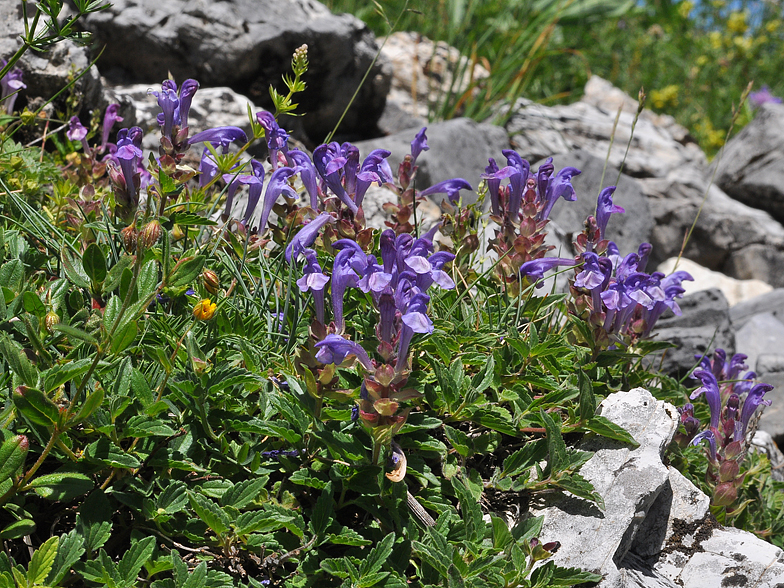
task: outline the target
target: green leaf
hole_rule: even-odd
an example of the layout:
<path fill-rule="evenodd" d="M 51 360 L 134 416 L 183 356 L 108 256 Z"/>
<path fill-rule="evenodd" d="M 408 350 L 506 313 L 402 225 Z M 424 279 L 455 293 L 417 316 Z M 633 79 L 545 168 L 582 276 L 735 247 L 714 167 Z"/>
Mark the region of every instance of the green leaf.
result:
<path fill-rule="evenodd" d="M 124 254 L 112 268 L 108 272 L 102 288 L 103 293 L 107 293 L 112 291 L 119 287 L 121 282 L 123 273 L 125 269 L 129 269 L 135 261 L 135 256 Z"/>
<path fill-rule="evenodd" d="M 92 461 L 96 461 L 105 466 L 120 468 L 131 469 L 137 468 L 141 465 L 138 459 L 131 454 L 127 453 L 107 438 L 102 438 L 87 447 L 85 451 L 85 457 Z"/>
<path fill-rule="evenodd" d="M 155 545 L 155 537 L 150 536 L 131 544 L 130 548 L 125 554 L 119 564 L 118 571 L 121 578 L 125 581 L 126 585 L 136 585 L 136 579 L 145 562 L 149 559 L 153 552 Z"/>
<path fill-rule="evenodd" d="M 28 386 L 35 387 L 38 382 L 38 371 L 26 356 L 25 352 L 16 345 L 5 333 L 0 334 L 0 351 L 14 373 Z"/>
<path fill-rule="evenodd" d="M 68 534 L 61 535 L 56 556 L 51 570 L 46 580 L 47 586 L 55 586 L 59 584 L 85 551 L 84 546 L 84 538 L 78 533 L 76 529 L 72 529 Z"/>
<path fill-rule="evenodd" d="M 111 345 L 111 351 L 113 354 L 117 354 L 123 351 L 133 343 L 137 334 L 137 323 L 134 319 L 120 326 L 112 336 Z"/>
<path fill-rule="evenodd" d="M 52 568 L 57 554 L 59 542 L 59 537 L 52 537 L 41 545 L 31 558 L 27 573 L 27 579 L 30 586 L 42 584 L 46 579 Z"/>
<path fill-rule="evenodd" d="M 518 436 L 518 431 L 514 423 L 512 416 L 504 407 L 492 406 L 480 408 L 474 411 L 471 417 L 472 421 L 483 426 L 509 436 Z"/>
<path fill-rule="evenodd" d="M 156 504 L 156 508 L 164 510 L 168 514 L 173 514 L 182 511 L 188 503 L 187 487 L 183 482 L 177 481 L 171 482 L 157 498 Z"/>
<path fill-rule="evenodd" d="M 578 497 L 595 502 L 602 511 L 605 507 L 603 499 L 594 489 L 593 485 L 578 474 L 572 474 L 570 475 L 563 475 L 557 479 L 555 483 L 559 488 L 566 490 Z"/>
<path fill-rule="evenodd" d="M 370 540 L 365 538 L 354 530 L 345 526 L 336 534 L 329 534 L 325 540 L 329 543 L 341 545 L 360 546 L 373 544 Z"/>
<path fill-rule="evenodd" d="M 111 519 L 113 512 L 112 506 L 103 491 L 99 489 L 91 493 L 82 504 L 76 517 L 76 530 L 84 539 L 84 546 L 87 553 L 91 553 L 103 546 L 111 535 L 112 525 Z"/>
<path fill-rule="evenodd" d="M 162 437 L 168 437 L 173 435 L 177 432 L 162 421 L 145 415 L 135 415 L 129 419 L 123 431 L 123 438 L 133 437 L 140 438 L 155 436 Z"/>
<path fill-rule="evenodd" d="M 104 392 L 103 388 L 99 387 L 89 394 L 78 411 L 71 420 L 69 424 L 74 425 L 83 422 L 89 418 L 98 407 L 102 404 L 104 397 Z"/>
<path fill-rule="evenodd" d="M 391 532 L 386 535 L 368 554 L 366 558 L 361 562 L 359 570 L 361 576 L 368 575 L 380 571 L 384 564 L 389 558 L 392 552 L 395 539 L 395 533 Z"/>
<path fill-rule="evenodd" d="M 463 457 L 467 457 L 473 454 L 473 444 L 470 438 L 464 432 L 444 424 L 444 433 L 447 439 L 457 452 Z"/>
<path fill-rule="evenodd" d="M 447 571 L 447 588 L 464 588 L 465 584 L 461 574 L 455 565 L 451 564 Z"/>
<path fill-rule="evenodd" d="M 327 482 L 312 475 L 312 471 L 305 468 L 303 468 L 296 471 L 289 476 L 289 482 L 300 485 L 322 490 L 327 484 Z"/>
<path fill-rule="evenodd" d="M 38 295 L 30 291 L 25 291 L 22 295 L 23 306 L 25 311 L 40 318 L 44 317 L 46 314 L 46 308 Z"/>
<path fill-rule="evenodd" d="M 201 272 L 206 259 L 205 255 L 200 255 L 183 258 L 177 263 L 166 281 L 166 286 L 173 288 L 188 286 Z"/>
<path fill-rule="evenodd" d="M 113 294 L 109 299 L 104 310 L 104 324 L 106 329 L 110 331 L 119 316 L 122 306 L 122 302 L 119 296 Z"/>
<path fill-rule="evenodd" d="M 333 508 L 332 487 L 331 483 L 324 488 L 315 505 L 311 517 L 311 529 L 314 534 L 320 537 L 322 537 L 332 518 Z"/>
<path fill-rule="evenodd" d="M 33 520 L 27 519 L 23 519 L 11 523 L 4 528 L 0 533 L 0 539 L 9 539 L 7 540 L 17 539 L 32 534 L 36 528 L 36 524 Z"/>
<path fill-rule="evenodd" d="M 170 215 L 169 218 L 172 223 L 182 226 L 214 226 L 218 224 L 217 222 L 203 216 L 194 213 L 182 211 L 184 212 L 176 212 Z"/>
<path fill-rule="evenodd" d="M 29 442 L 26 436 L 22 435 L 16 435 L 5 440 L 0 447 L 0 481 L 4 481 L 12 478 L 24 463 L 29 449 Z"/>
<path fill-rule="evenodd" d="M 203 588 L 207 585 L 206 581 L 207 573 L 207 562 L 201 562 L 189 575 L 186 581 L 182 586 L 182 588 Z"/>
<path fill-rule="evenodd" d="M 505 550 L 508 545 L 514 541 L 514 539 L 505 520 L 498 517 L 491 515 L 491 519 L 493 530 L 493 548 L 501 550 Z"/>
<path fill-rule="evenodd" d="M 200 494 L 189 492 L 189 498 L 192 507 L 200 519 L 218 535 L 223 535 L 229 531 L 230 527 L 230 519 L 223 509 L 222 509 L 214 502 L 208 498 Z"/>
<path fill-rule="evenodd" d="M 98 347 L 98 340 L 88 333 L 80 329 L 60 323 L 59 323 L 54 326 L 54 330 L 63 334 L 73 340 L 79 340 L 87 342 Z"/>
<path fill-rule="evenodd" d="M 150 260 L 142 266 L 137 282 L 137 289 L 140 300 L 145 300 L 149 298 L 155 290 L 159 282 L 159 277 L 158 262 L 155 260 Z"/>
<path fill-rule="evenodd" d="M 452 484 L 453 488 L 460 504 L 460 509 L 465 523 L 466 535 L 466 540 L 472 542 L 480 542 L 484 535 L 484 523 L 480 506 L 474 497 L 466 483 L 456 478 L 452 478 Z"/>
<path fill-rule="evenodd" d="M 23 262 L 19 259 L 13 259 L 0 266 L 0 284 L 9 289 L 16 294 L 21 290 L 24 277 L 24 267 Z M 0 250 L 2 247 L 0 244 Z"/>
<path fill-rule="evenodd" d="M 84 474 L 72 472 L 64 472 L 43 475 L 35 478 L 31 481 L 29 485 L 39 496 L 55 501 L 68 501 L 78 496 L 86 494 L 95 487 L 93 480 Z"/>
<path fill-rule="evenodd" d="M 639 444 L 630 433 L 620 426 L 614 423 L 605 417 L 600 415 L 596 415 L 583 426 L 591 431 L 600 435 L 626 443 L 631 444 L 633 448 L 639 447 Z"/>
<path fill-rule="evenodd" d="M 540 416 L 545 427 L 547 435 L 548 459 L 548 472 L 560 472 L 568 462 L 566 447 L 560 429 L 560 416 L 556 413 L 558 419 L 558 423 L 545 411 L 541 409 Z"/>
<path fill-rule="evenodd" d="M 541 461 L 545 457 L 547 448 L 545 439 L 541 439 L 534 442 L 529 442 L 520 449 L 507 457 L 504 461 L 502 475 L 504 477 L 518 475 L 535 464 Z"/>
<path fill-rule="evenodd" d="M 17 410 L 32 422 L 44 426 L 51 427 L 58 423 L 59 417 L 59 409 L 48 397 L 38 390 L 34 388 L 20 387 L 13 394 L 13 401 Z"/>
<path fill-rule="evenodd" d="M 87 248 L 83 254 L 82 262 L 82 266 L 87 277 L 95 284 L 103 283 L 107 275 L 107 269 L 105 257 L 99 246 L 95 243 L 91 243 Z"/>
<path fill-rule="evenodd" d="M 256 500 L 264 488 L 268 480 L 268 476 L 264 476 L 258 478 L 245 480 L 236 484 L 225 492 L 220 499 L 223 506 L 230 506 L 238 509 L 242 509 Z"/>
<path fill-rule="evenodd" d="M 596 399 L 593 390 L 592 382 L 582 369 L 578 369 L 579 409 L 580 421 L 588 421 L 593 417 L 596 411 Z"/>
<path fill-rule="evenodd" d="M 603 579 L 601 575 L 581 570 L 577 568 L 566 568 L 555 566 L 553 572 L 551 580 L 551 585 L 564 586 L 570 586 L 578 584 L 599 582 Z"/>
<path fill-rule="evenodd" d="M 53 391 L 63 384 L 88 371 L 93 359 L 86 358 L 55 366 L 43 373 L 43 386 L 45 394 Z"/>
<path fill-rule="evenodd" d="M 486 364 L 484 370 L 475 376 L 472 383 L 477 392 L 482 393 L 493 384 L 494 377 L 495 363 L 493 355 L 488 355 Z"/>

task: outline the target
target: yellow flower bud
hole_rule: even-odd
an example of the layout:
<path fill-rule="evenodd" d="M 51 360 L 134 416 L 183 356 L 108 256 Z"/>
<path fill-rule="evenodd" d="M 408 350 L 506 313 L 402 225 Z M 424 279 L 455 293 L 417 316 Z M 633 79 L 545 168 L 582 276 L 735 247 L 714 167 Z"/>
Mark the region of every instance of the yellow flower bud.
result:
<path fill-rule="evenodd" d="M 195 318 L 199 320 L 210 320 L 214 316 L 217 306 L 216 304 L 212 302 L 208 299 L 203 299 L 195 305 L 193 312 Z"/>

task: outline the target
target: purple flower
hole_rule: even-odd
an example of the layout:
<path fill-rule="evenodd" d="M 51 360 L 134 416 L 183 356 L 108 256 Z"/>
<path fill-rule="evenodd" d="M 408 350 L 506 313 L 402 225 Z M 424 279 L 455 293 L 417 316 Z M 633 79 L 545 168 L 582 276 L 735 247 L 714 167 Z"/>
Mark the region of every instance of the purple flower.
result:
<path fill-rule="evenodd" d="M 294 169 L 286 167 L 281 167 L 273 172 L 266 190 L 264 198 L 262 212 L 258 229 L 260 234 L 264 231 L 273 206 L 277 199 L 282 194 L 286 194 L 295 199 L 297 198 L 297 194 L 288 183 L 288 179 L 295 173 Z"/>
<path fill-rule="evenodd" d="M 200 188 L 204 188 L 217 174 L 219 170 L 218 165 L 209 149 L 205 147 L 201 159 L 199 167 L 199 184 Z"/>
<path fill-rule="evenodd" d="M 411 156 L 412 160 L 411 163 L 412 167 L 415 165 L 418 158 L 422 151 L 426 151 L 430 149 L 427 143 L 426 131 L 427 127 L 424 127 L 416 134 L 415 139 L 411 143 Z"/>
<path fill-rule="evenodd" d="M 78 141 L 82 143 L 84 153 L 90 155 L 90 149 L 86 139 L 89 130 L 83 126 L 77 116 L 73 116 L 69 122 L 69 128 L 66 132 L 67 138 L 71 141 Z"/>
<path fill-rule="evenodd" d="M 502 178 L 495 176 L 499 172 L 499 168 L 496 162 L 493 158 L 488 158 L 488 166 L 485 167 L 485 173 L 481 177 L 486 180 L 488 192 L 491 199 L 491 206 L 493 215 L 500 216 L 501 214 L 499 198 L 499 192 L 501 180 Z"/>
<path fill-rule="evenodd" d="M 343 332 L 344 328 L 343 309 L 343 299 L 345 291 L 348 287 L 358 287 L 359 278 L 351 265 L 351 259 L 356 253 L 350 248 L 339 251 L 335 258 L 333 266 L 331 295 L 333 310 L 333 319 L 338 332 Z"/>
<path fill-rule="evenodd" d="M 228 194 L 225 209 L 225 214 L 230 215 L 234 196 L 237 189 L 242 185 L 249 185 L 248 202 L 242 220 L 245 225 L 249 221 L 257 205 L 261 195 L 265 174 L 263 164 L 254 159 L 251 159 L 251 165 L 252 173 L 240 175 L 226 174 L 223 175 L 223 180 L 228 183 Z"/>
<path fill-rule="evenodd" d="M 375 369 L 366 351 L 356 342 L 347 340 L 336 334 L 329 334 L 321 341 L 315 345 L 318 350 L 316 357 L 321 363 L 339 365 L 343 363 L 348 356 L 354 355 L 367 371 L 371 373 Z"/>
<path fill-rule="evenodd" d="M 544 279 L 544 273 L 560 266 L 572 266 L 576 263 L 574 259 L 556 258 L 543 258 L 524 262 L 520 268 L 520 274 L 529 279 L 529 281 L 537 283 L 536 287 L 538 288 L 543 286 L 542 280 Z"/>
<path fill-rule="evenodd" d="M 772 94 L 767 85 L 764 85 L 761 90 L 749 93 L 749 101 L 753 108 L 758 108 L 766 103 L 782 103 L 782 99 Z"/>
<path fill-rule="evenodd" d="M 424 333 L 429 334 L 433 332 L 433 324 L 427 315 L 427 306 L 431 298 L 424 293 L 418 292 L 412 295 L 405 311 L 402 316 L 402 326 L 398 343 L 396 371 L 398 373 L 402 372 L 408 364 L 408 350 L 414 333 Z"/>
<path fill-rule="evenodd" d="M 522 203 L 523 191 L 527 183 L 530 172 L 530 165 L 528 161 L 524 159 L 514 150 L 506 149 L 508 150 L 502 150 L 502 154 L 507 158 L 507 166 L 518 173 L 512 173 L 508 176 L 510 179 L 510 193 L 507 212 L 510 220 L 517 221 Z"/>
<path fill-rule="evenodd" d="M 604 240 L 607 224 L 612 213 L 623 213 L 626 211 L 621 207 L 613 204 L 613 194 L 617 187 L 610 186 L 603 189 L 598 197 L 596 213 L 596 219 L 600 234 L 600 238 Z"/>
<path fill-rule="evenodd" d="M 247 144 L 247 136 L 243 130 L 234 126 L 223 126 L 209 129 L 196 134 L 188 140 L 188 144 L 191 145 L 201 142 L 210 143 L 219 143 L 224 154 L 228 152 L 228 147 L 230 143 L 237 141 Z"/>
<path fill-rule="evenodd" d="M 580 170 L 573 167 L 565 167 L 558 171 L 553 178 L 548 179 L 546 191 L 543 197 L 544 204 L 542 209 L 537 218 L 541 220 L 547 219 L 556 201 L 561 197 L 568 201 L 572 201 L 576 200 L 575 192 L 571 182 L 572 177 L 581 174 Z"/>
<path fill-rule="evenodd" d="M 736 429 L 735 435 L 735 440 L 739 440 L 744 438 L 746 433 L 747 427 L 750 420 L 760 405 L 770 405 L 772 401 L 762 399 L 765 393 L 773 389 L 772 385 L 761 383 L 754 386 L 747 394 L 744 400 L 740 418 L 741 426 L 740 430 Z"/>
<path fill-rule="evenodd" d="M 374 183 L 381 185 L 385 183 L 395 183 L 387 158 L 391 155 L 390 151 L 382 149 L 376 149 L 369 154 L 364 160 L 356 177 L 356 190 L 354 198 L 355 204 L 359 207 L 362 203 L 365 194 L 370 185 Z"/>
<path fill-rule="evenodd" d="M 316 255 L 313 250 L 307 249 L 302 252 L 306 260 L 305 267 L 303 271 L 303 277 L 296 281 L 301 292 L 310 291 L 314 298 L 314 303 L 317 319 L 321 324 L 325 324 L 325 314 L 324 289 L 329 280 L 318 263 Z"/>
<path fill-rule="evenodd" d="M 14 67 L 6 73 L 0 81 L 0 102 L 5 102 L 6 109 L 6 113 L 10 115 L 13 111 L 14 105 L 20 89 L 26 89 L 27 87 L 22 81 L 23 72 L 19 67 Z M 7 61 L 3 59 L 1 69 L 7 65 Z"/>
<path fill-rule="evenodd" d="M 699 445 L 703 440 L 707 439 L 709 442 L 709 457 L 711 461 L 715 463 L 717 459 L 716 442 L 716 438 L 713 431 L 708 429 L 696 435 L 692 441 L 691 444 L 695 446 Z"/>
<path fill-rule="evenodd" d="M 188 123 L 189 113 L 193 97 L 196 92 L 199 88 L 199 83 L 193 79 L 187 79 L 181 85 L 179 93 L 179 125 L 181 128 L 188 128 Z"/>
<path fill-rule="evenodd" d="M 328 223 L 335 223 L 334 218 L 327 212 L 321 214 L 315 219 L 311 221 L 294 236 L 285 251 L 285 259 L 290 263 L 294 260 L 296 261 L 301 253 L 314 242 L 320 229 Z"/>
<path fill-rule="evenodd" d="M 705 370 L 695 370 L 691 377 L 701 381 L 702 386 L 694 391 L 690 397 L 693 400 L 697 398 L 704 393 L 710 410 L 711 416 L 710 425 L 711 429 L 717 429 L 721 411 L 721 397 L 716 378 L 712 372 Z"/>
<path fill-rule="evenodd" d="M 140 184 L 138 179 L 139 175 L 138 167 L 143 154 L 141 147 L 141 142 L 143 133 L 140 127 L 133 127 L 130 129 L 122 129 L 118 132 L 117 149 L 114 155 L 115 159 L 119 162 L 125 182 L 126 191 L 134 206 L 138 204 Z"/>
<path fill-rule="evenodd" d="M 190 79 L 184 81 L 178 92 L 177 84 L 172 80 L 164 80 L 160 92 L 149 89 L 148 93 L 155 96 L 162 111 L 156 118 L 162 130 L 162 135 L 175 142 L 174 130 L 177 126 L 177 133 L 188 126 L 188 118 L 193 96 L 199 88 L 198 81 Z"/>
<path fill-rule="evenodd" d="M 119 108 L 118 104 L 113 103 L 107 106 L 104 116 L 102 130 L 102 141 L 100 147 L 102 152 L 106 147 L 111 130 L 115 123 L 123 122 L 124 118 L 118 115 Z"/>
<path fill-rule="evenodd" d="M 429 196 L 433 194 L 440 193 L 445 193 L 451 202 L 456 204 L 459 200 L 459 191 L 463 189 L 468 190 L 473 190 L 472 186 L 465 180 L 461 178 L 456 178 L 454 179 L 446 180 L 432 186 L 424 191 L 420 192 L 419 196 Z"/>
<path fill-rule="evenodd" d="M 295 166 L 296 172 L 300 174 L 302 182 L 310 197 L 310 205 L 314 210 L 318 210 L 318 190 L 316 180 L 316 170 L 310 158 L 303 152 L 297 149 L 293 149 L 286 152 L 286 157 L 290 165 Z"/>
<path fill-rule="evenodd" d="M 332 192 L 355 214 L 359 211 L 355 202 L 351 198 L 343 186 L 342 181 L 344 174 L 344 168 L 349 160 L 342 154 L 341 147 L 337 142 L 332 143 L 319 146 L 314 150 L 313 157 L 313 162 L 316 169 L 323 180 Z"/>
<path fill-rule="evenodd" d="M 266 111 L 261 111 L 256 114 L 257 122 L 264 128 L 272 166 L 273 170 L 277 169 L 278 165 L 278 154 L 281 150 L 286 153 L 289 135 L 286 131 L 280 128 L 273 114 Z"/>

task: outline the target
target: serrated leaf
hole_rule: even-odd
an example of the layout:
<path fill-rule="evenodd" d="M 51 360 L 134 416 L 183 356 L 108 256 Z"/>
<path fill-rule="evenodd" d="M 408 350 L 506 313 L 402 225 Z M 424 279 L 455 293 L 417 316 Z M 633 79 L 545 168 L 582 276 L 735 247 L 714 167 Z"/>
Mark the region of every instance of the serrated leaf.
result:
<path fill-rule="evenodd" d="M 61 385 L 73 379 L 89 370 L 90 365 L 94 362 L 92 359 L 86 358 L 77 360 L 61 365 L 57 365 L 42 373 L 44 393 L 50 393 Z"/>
<path fill-rule="evenodd" d="M 140 271 L 137 283 L 137 289 L 140 300 L 147 300 L 155 290 L 159 282 L 158 262 L 155 260 L 151 260 L 144 264 Z"/>
<path fill-rule="evenodd" d="M 395 532 L 387 534 L 368 554 L 366 558 L 361 563 L 359 568 L 360 576 L 363 576 L 380 571 L 384 564 L 391 555 L 395 539 Z"/>
<path fill-rule="evenodd" d="M 105 280 L 107 273 L 106 259 L 99 246 L 95 243 L 91 243 L 84 252 L 82 258 L 82 266 L 87 277 L 94 283 L 101 283 Z"/>
<path fill-rule="evenodd" d="M 135 415 L 129 419 L 123 431 L 123 438 L 134 437 L 141 438 L 154 436 L 163 437 L 168 437 L 176 434 L 176 431 L 162 421 L 145 415 Z"/>
<path fill-rule="evenodd" d="M 471 417 L 472 421 L 485 427 L 510 436 L 518 436 L 518 431 L 514 424 L 512 416 L 505 408 L 499 406 L 481 407 L 474 411 Z"/>
<path fill-rule="evenodd" d="M 29 485 L 41 497 L 56 501 L 68 501 L 77 496 L 86 494 L 95 487 L 93 480 L 84 474 L 72 472 L 63 472 L 43 475 L 33 478 Z"/>
<path fill-rule="evenodd" d="M 324 488 L 315 505 L 311 515 L 311 520 L 312 532 L 319 537 L 323 535 L 332 518 L 333 508 L 332 487 L 331 483 Z"/>
<path fill-rule="evenodd" d="M 208 498 L 200 494 L 188 492 L 191 506 L 202 521 L 218 535 L 224 535 L 230 528 L 230 520 L 227 514 L 214 502 Z"/>
<path fill-rule="evenodd" d="M 336 534 L 329 534 L 326 539 L 326 542 L 340 545 L 361 546 L 373 544 L 370 540 L 365 538 L 354 530 L 345 526 Z"/>
<path fill-rule="evenodd" d="M 140 464 L 139 460 L 134 456 L 126 452 L 121 448 L 117 446 L 108 439 L 102 438 L 88 446 L 85 451 L 85 456 L 91 460 L 97 461 L 103 465 L 112 467 L 129 469 L 138 468 Z"/>
<path fill-rule="evenodd" d="M 491 515 L 491 520 L 493 531 L 493 548 L 501 550 L 505 550 L 508 545 L 514 541 L 513 537 L 506 522 L 501 518 Z"/>
<path fill-rule="evenodd" d="M 124 254 L 112 268 L 108 271 L 102 290 L 105 293 L 111 292 L 119 286 L 121 282 L 123 273 L 125 269 L 129 269 L 135 260 L 135 256 Z"/>
<path fill-rule="evenodd" d="M 28 585 L 33 586 L 42 584 L 50 573 L 56 557 L 59 543 L 59 537 L 51 537 L 38 548 L 31 558 L 27 573 Z"/>
<path fill-rule="evenodd" d="M 182 586 L 182 588 L 202 588 L 206 586 L 207 566 L 206 562 L 201 562 L 188 576 L 187 580 Z"/>
<path fill-rule="evenodd" d="M 238 509 L 242 509 L 256 500 L 266 485 L 268 479 L 267 475 L 259 478 L 245 480 L 236 484 L 225 492 L 221 498 L 221 504 L 224 506 L 230 506 Z"/>
<path fill-rule="evenodd" d="M 452 478 L 452 485 L 456 496 L 460 504 L 460 510 L 465 523 L 466 535 L 465 539 L 470 542 L 478 542 L 484 537 L 484 523 L 481 508 L 471 492 L 467 484 L 456 478 Z"/>
<path fill-rule="evenodd" d="M 542 439 L 540 440 L 526 443 L 522 448 L 510 455 L 504 460 L 502 476 L 513 476 L 518 475 L 544 458 L 546 454 L 546 440 Z"/>
<path fill-rule="evenodd" d="M 84 538 L 78 534 L 76 529 L 72 529 L 68 534 L 61 535 L 56 556 L 51 570 L 46 580 L 46 584 L 50 586 L 57 586 L 61 581 L 70 571 L 72 567 L 80 558 L 84 551 Z"/>
<path fill-rule="evenodd" d="M 163 509 L 166 514 L 174 514 L 183 510 L 189 501 L 187 493 L 187 487 L 183 482 L 177 481 L 172 481 L 157 498 L 156 503 L 156 508 Z"/>
<path fill-rule="evenodd" d="M 127 585 L 134 585 L 138 575 L 145 562 L 149 559 L 153 552 L 155 545 L 155 537 L 150 536 L 133 543 L 130 548 L 123 556 L 118 567 L 118 573 Z"/>
<path fill-rule="evenodd" d="M 292 483 L 317 489 L 323 489 L 327 484 L 327 482 L 312 475 L 311 470 L 303 468 L 296 471 L 290 475 L 289 480 Z"/>
<path fill-rule="evenodd" d="M 181 226 L 213 226 L 217 225 L 217 222 L 203 216 L 194 213 L 186 212 L 175 212 L 169 216 L 170 221 Z"/>
<path fill-rule="evenodd" d="M 604 501 L 600 494 L 594 490 L 593 485 L 578 474 L 573 474 L 569 475 L 562 475 L 555 483 L 560 488 L 568 491 L 576 496 L 596 503 L 601 510 L 604 510 Z"/>
<path fill-rule="evenodd" d="M 494 377 L 495 363 L 493 355 L 489 355 L 488 354 L 484 370 L 475 376 L 472 384 L 478 393 L 482 393 L 493 384 Z M 481 379 L 477 379 L 481 377 Z"/>
<path fill-rule="evenodd" d="M 541 409 L 540 417 L 545 427 L 547 435 L 548 461 L 548 470 L 551 472 L 560 472 L 566 465 L 568 460 L 567 456 L 566 447 L 560 429 L 560 417 L 557 413 L 558 423 L 545 411 Z"/>
<path fill-rule="evenodd" d="M 89 288 L 90 284 L 89 277 L 83 268 L 81 262 L 73 257 L 69 249 L 64 246 L 61 252 L 61 262 L 66 278 L 79 288 Z"/>
<path fill-rule="evenodd" d="M 457 452 L 463 457 L 467 457 L 473 454 L 473 444 L 470 438 L 464 432 L 444 424 L 443 430 L 447 439 Z"/>
<path fill-rule="evenodd" d="M 464 588 L 465 584 L 461 574 L 455 565 L 451 564 L 447 571 L 447 588 Z"/>
<path fill-rule="evenodd" d="M 592 382 L 582 369 L 578 369 L 579 409 L 580 421 L 587 421 L 593 417 L 596 411 L 596 399 L 593 390 Z"/>
<path fill-rule="evenodd" d="M 639 447 L 639 444 L 630 433 L 618 425 L 606 418 L 600 415 L 594 415 L 587 423 L 583 423 L 585 428 L 593 432 L 608 438 L 617 440 L 625 443 L 629 443 L 634 448 Z"/>

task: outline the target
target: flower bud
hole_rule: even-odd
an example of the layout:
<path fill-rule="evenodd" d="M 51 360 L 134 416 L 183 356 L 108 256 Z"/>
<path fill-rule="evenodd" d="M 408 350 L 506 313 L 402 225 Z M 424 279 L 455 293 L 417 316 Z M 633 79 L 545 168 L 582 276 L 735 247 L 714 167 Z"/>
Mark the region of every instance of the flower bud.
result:
<path fill-rule="evenodd" d="M 737 498 L 737 490 L 732 482 L 725 482 L 718 485 L 715 490 L 711 503 L 717 506 L 730 506 Z"/>
<path fill-rule="evenodd" d="M 159 220 L 153 220 L 144 227 L 139 234 L 139 245 L 146 249 L 152 247 L 157 242 L 161 235 L 162 229 Z"/>
<path fill-rule="evenodd" d="M 136 251 L 139 232 L 136 227 L 134 219 L 134 222 L 120 231 L 121 237 L 126 251 L 130 253 L 135 253 Z"/>
<path fill-rule="evenodd" d="M 720 482 L 734 482 L 739 473 L 739 465 L 737 461 L 733 460 L 724 460 L 721 464 L 719 470 L 719 476 Z"/>
<path fill-rule="evenodd" d="M 219 278 L 216 272 L 209 269 L 205 269 L 202 274 L 202 278 L 204 283 L 205 289 L 213 295 L 217 294 L 220 283 Z"/>
<path fill-rule="evenodd" d="M 214 316 L 217 306 L 216 304 L 212 302 L 208 299 L 203 299 L 195 305 L 193 312 L 195 318 L 205 321 L 209 320 Z"/>
<path fill-rule="evenodd" d="M 45 321 L 45 325 L 47 330 L 50 334 L 53 333 L 55 326 L 60 323 L 60 318 L 55 312 L 51 311 L 46 314 Z"/>

